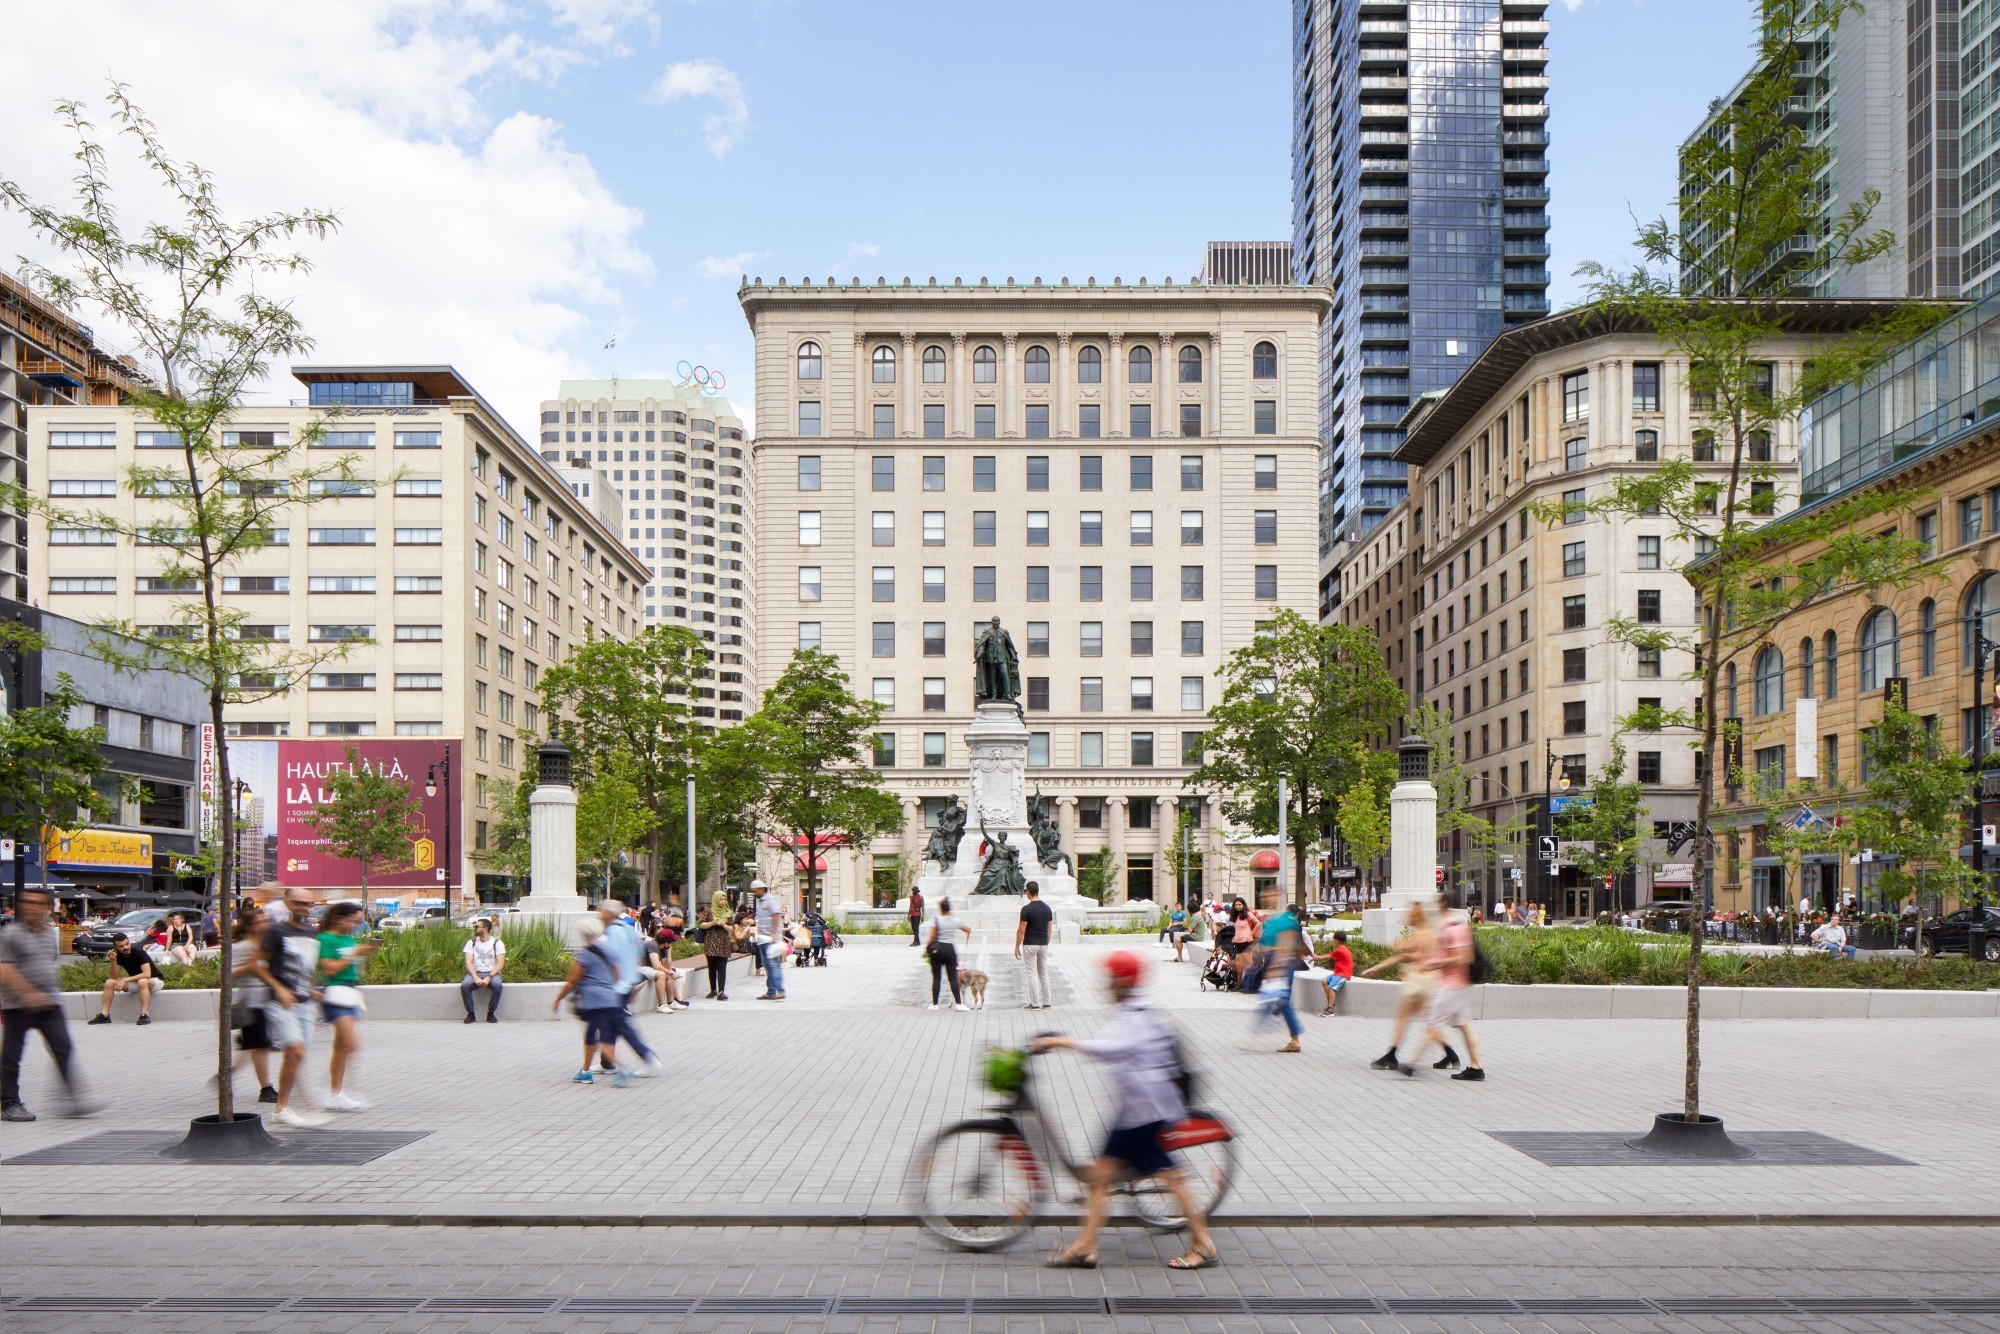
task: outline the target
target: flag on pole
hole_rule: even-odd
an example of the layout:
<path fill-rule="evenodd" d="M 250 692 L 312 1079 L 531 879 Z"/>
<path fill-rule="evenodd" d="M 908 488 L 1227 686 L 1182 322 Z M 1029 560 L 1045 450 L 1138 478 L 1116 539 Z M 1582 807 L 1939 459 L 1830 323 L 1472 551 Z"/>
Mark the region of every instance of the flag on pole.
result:
<path fill-rule="evenodd" d="M 604 348 L 609 349 L 615 348 L 617 341 L 616 335 L 614 334 L 611 339 L 604 344 Z"/>

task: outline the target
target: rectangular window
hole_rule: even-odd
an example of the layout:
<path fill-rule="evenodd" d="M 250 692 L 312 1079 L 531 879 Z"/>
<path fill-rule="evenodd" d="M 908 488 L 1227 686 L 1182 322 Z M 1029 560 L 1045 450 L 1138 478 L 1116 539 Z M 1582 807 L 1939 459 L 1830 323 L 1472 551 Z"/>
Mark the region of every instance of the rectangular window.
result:
<path fill-rule="evenodd" d="M 1049 566 L 1028 566 L 1026 574 L 1026 600 L 1033 602 L 1047 602 L 1050 596 L 1049 581 Z"/>
<path fill-rule="evenodd" d="M 442 545 L 445 531 L 441 528 L 396 528 L 395 533 L 395 541 L 397 545 Z"/>
<path fill-rule="evenodd" d="M 923 515 L 923 546 L 945 546 L 945 514 L 941 511 L 925 511 Z"/>
<path fill-rule="evenodd" d="M 1634 432 L 1635 457 L 1638 462 L 1657 462 L 1659 458 L 1658 433 L 1650 430 L 1640 430 Z"/>
<path fill-rule="evenodd" d="M 1103 686 L 1101 677 L 1085 677 L 1080 680 L 1079 707 L 1081 711 L 1103 711 Z"/>
<path fill-rule="evenodd" d="M 946 625 L 942 622 L 924 622 L 923 627 L 923 656 L 928 657 L 942 657 L 946 655 Z"/>
<path fill-rule="evenodd" d="M 1131 682 L 1131 707 L 1133 711 L 1152 711 L 1154 700 L 1152 677 L 1132 677 Z"/>
<path fill-rule="evenodd" d="M 1049 622 L 1032 622 L 1027 622 L 1025 652 L 1028 657 L 1048 657 L 1050 649 L 1050 633 Z"/>
<path fill-rule="evenodd" d="M 1102 546 L 1102 511 L 1082 511 L 1079 520 L 1079 544 L 1085 546 Z"/>
<path fill-rule="evenodd" d="M 1258 545 L 1272 545 L 1277 543 L 1277 512 L 1273 510 L 1256 510 L 1253 516 L 1254 543 Z"/>
<path fill-rule="evenodd" d="M 1657 536 L 1642 536 L 1637 539 L 1638 566 L 1639 570 L 1659 570 L 1661 566 L 1661 538 Z"/>
<path fill-rule="evenodd" d="M 923 678 L 922 686 L 923 712 L 943 712 L 947 711 L 946 680 L 940 677 Z"/>
<path fill-rule="evenodd" d="M 1637 590 L 1637 621 L 1642 624 L 1660 624 L 1662 614 L 1660 590 Z"/>
<path fill-rule="evenodd" d="M 1568 701 L 1563 704 L 1563 731 L 1565 735 L 1580 735 L 1586 731 L 1586 704 L 1581 701 Z"/>
<path fill-rule="evenodd" d="M 1275 435 L 1277 431 L 1277 405 L 1275 400 L 1258 400 L 1253 403 L 1253 433 L 1260 435 Z"/>
<path fill-rule="evenodd" d="M 800 511 L 798 515 L 798 541 L 801 546 L 817 546 L 821 544 L 821 520 L 822 516 L 820 511 Z"/>
<path fill-rule="evenodd" d="M 1078 433 L 1079 438 L 1090 439 L 1102 438 L 1101 406 L 1093 403 L 1080 404 L 1079 411 Z"/>
<path fill-rule="evenodd" d="M 1657 648 L 1639 648 L 1637 652 L 1637 671 L 1639 677 L 1656 679 L 1662 677 L 1662 651 Z"/>
<path fill-rule="evenodd" d="M 1050 488 L 1050 480 L 1049 457 L 1045 455 L 1037 456 L 1030 455 L 1026 461 L 1026 489 L 1031 492 L 1047 492 Z"/>
<path fill-rule="evenodd" d="M 1025 406 L 1025 437 L 1032 439 L 1047 439 L 1050 435 L 1050 406 L 1045 403 L 1030 403 Z"/>
<path fill-rule="evenodd" d="M 945 598 L 945 567 L 929 566 L 922 569 L 922 599 L 926 602 L 943 602 Z"/>
<path fill-rule="evenodd" d="M 894 621 L 878 621 L 872 623 L 872 655 L 879 658 L 891 658 L 895 656 L 896 626 Z"/>
<path fill-rule="evenodd" d="M 1150 404 L 1137 403 L 1129 405 L 1128 416 L 1128 435 L 1135 439 L 1146 439 L 1152 436 L 1152 410 Z"/>
<path fill-rule="evenodd" d="M 886 710 L 893 710 L 895 706 L 895 677 L 873 677 L 872 692 L 873 702 L 881 706 Z"/>
<path fill-rule="evenodd" d="M 873 735 L 873 765 L 878 768 L 892 768 L 896 762 L 896 738 L 894 733 L 878 732 Z"/>
<path fill-rule="evenodd" d="M 117 431 L 51 430 L 47 443 L 50 449 L 111 449 L 117 446 Z M 181 440 L 177 433 L 161 431 L 138 433 L 138 448 L 181 448 Z"/>
<path fill-rule="evenodd" d="M 1203 546 L 1204 536 L 1204 513 L 1200 511 L 1183 511 L 1180 519 L 1181 541 L 1182 546 Z"/>
<path fill-rule="evenodd" d="M 1253 570 L 1254 584 L 1254 596 L 1261 600 L 1277 599 L 1277 566 L 1268 564 L 1256 565 Z"/>
<path fill-rule="evenodd" d="M 1200 712 L 1205 708 L 1204 693 L 1205 678 L 1198 676 L 1184 676 L 1181 680 L 1181 706 L 1184 711 Z"/>
<path fill-rule="evenodd" d="M 895 408 L 893 404 L 877 403 L 872 405 L 872 438 L 883 439 L 893 438 L 895 434 Z"/>
<path fill-rule="evenodd" d="M 1583 522 L 1588 516 L 1585 508 L 1586 490 L 1582 488 L 1566 490 L 1562 493 L 1563 519 L 1565 524 L 1574 524 Z"/>
<path fill-rule="evenodd" d="M 1050 692 L 1049 677 L 1028 677 L 1026 683 L 1026 709 L 1034 711 L 1048 711 L 1050 707 Z"/>
<path fill-rule="evenodd" d="M 1586 622 L 1585 613 L 1585 597 L 1581 595 L 1565 596 L 1562 602 L 1562 628 L 1566 630 L 1583 628 Z"/>
<path fill-rule="evenodd" d="M 817 437 L 821 435 L 821 404 L 816 401 L 800 401 L 798 405 L 798 434 L 803 437 Z"/>
<path fill-rule="evenodd" d="M 821 460 L 820 456 L 800 456 L 797 462 L 798 489 L 802 491 L 818 491 L 822 489 L 821 484 L 822 479 Z"/>
<path fill-rule="evenodd" d="M 309 528 L 309 545 L 374 545 L 376 529 L 371 528 Z"/>
<path fill-rule="evenodd" d="M 1562 392 L 1562 420 L 1567 423 L 1585 420 L 1589 413 L 1589 380 L 1587 371 L 1578 371 L 1563 375 L 1561 380 Z"/>
<path fill-rule="evenodd" d="M 1185 403 L 1180 406 L 1180 436 L 1184 438 L 1197 438 L 1201 436 L 1201 405 L 1193 403 Z"/>
<path fill-rule="evenodd" d="M 1581 648 L 1563 649 L 1562 666 L 1563 672 L 1562 679 L 1566 682 L 1579 682 L 1585 680 L 1586 670 L 1586 650 Z"/>
<path fill-rule="evenodd" d="M 1031 732 L 1028 739 L 1027 758 L 1027 766 L 1033 768 L 1050 766 L 1050 733 L 1044 732 Z"/>
<path fill-rule="evenodd" d="M 1153 457 L 1149 455 L 1135 455 L 1129 461 L 1129 486 L 1132 491 L 1149 491 L 1153 489 Z"/>
<path fill-rule="evenodd" d="M 442 625 L 408 624 L 397 624 L 394 632 L 395 640 L 399 642 L 441 642 L 444 637 Z"/>
<path fill-rule="evenodd" d="M 801 566 L 798 571 L 798 596 L 801 601 L 810 602 L 818 602 L 822 600 L 822 567 L 814 566 Z"/>
<path fill-rule="evenodd" d="M 873 511 L 871 518 L 872 545 L 879 547 L 893 547 L 895 543 L 895 515 L 893 511 Z"/>
<path fill-rule="evenodd" d="M 434 449 L 441 448 L 441 431 L 434 430 L 397 430 L 394 434 L 394 446 L 399 449 L 411 448 L 426 449 Z M 283 433 L 278 433 L 281 442 Z"/>
<path fill-rule="evenodd" d="M 443 689 L 443 677 L 441 673 L 397 673 L 394 677 L 394 689 L 401 691 L 407 690 L 418 691 L 438 691 Z"/>
<path fill-rule="evenodd" d="M 1101 491 L 1103 482 L 1102 456 L 1079 456 L 1079 490 L 1084 491 Z"/>
<path fill-rule="evenodd" d="M 997 544 L 997 511 L 975 511 L 973 517 L 974 546 L 991 547 Z"/>
<path fill-rule="evenodd" d="M 940 492 L 946 489 L 946 459 L 941 456 L 925 456 L 922 460 L 922 489 L 927 492 Z"/>
<path fill-rule="evenodd" d="M 973 571 L 973 597 L 975 602 L 988 602 L 996 600 L 996 566 L 974 566 Z"/>
<path fill-rule="evenodd" d="M 1049 543 L 1049 513 L 1045 511 L 1028 511 L 1026 518 L 1026 544 L 1031 547 L 1047 547 Z"/>
<path fill-rule="evenodd" d="M 1574 471 L 1585 467 L 1588 461 L 1588 442 L 1586 437 L 1576 437 L 1564 441 L 1565 471 Z"/>
<path fill-rule="evenodd" d="M 1079 568 L 1079 600 L 1086 602 L 1101 602 L 1103 598 L 1102 566 L 1084 566 Z"/>
<path fill-rule="evenodd" d="M 923 409 L 923 437 L 927 439 L 945 439 L 945 412 L 943 404 L 924 404 Z"/>
<path fill-rule="evenodd" d="M 1153 621 L 1131 621 L 1130 632 L 1131 652 L 1133 656 L 1151 656 L 1153 651 Z"/>
<path fill-rule="evenodd" d="M 1079 764 L 1083 767 L 1101 767 L 1104 762 L 1103 732 L 1087 731 L 1079 734 Z M 1099 827 L 1094 825 L 1086 826 L 1084 822 L 1084 804 L 1093 803 L 1093 813 L 1101 822 L 1101 806 L 1096 799 L 1087 799 L 1079 802 L 1079 827 Z"/>
<path fill-rule="evenodd" d="M 1132 511 L 1130 515 L 1130 544 L 1136 546 L 1151 546 L 1153 538 L 1153 516 L 1151 511 Z"/>
<path fill-rule="evenodd" d="M 1101 657 L 1103 652 L 1102 623 L 1095 621 L 1086 621 L 1079 624 L 1079 655 L 1085 657 Z"/>
<path fill-rule="evenodd" d="M 872 458 L 871 475 L 871 487 L 874 492 L 893 492 L 895 488 L 895 460 L 893 456 L 876 456 Z"/>
<path fill-rule="evenodd" d="M 394 486 L 394 495 L 406 497 L 437 497 L 443 495 L 443 481 L 438 478 L 406 478 L 397 479 Z M 374 487 L 373 482 L 350 482 L 341 484 L 349 488 L 360 487 L 366 489 L 360 490 L 347 489 L 337 493 L 351 495 L 373 495 Z"/>
<path fill-rule="evenodd" d="M 312 642 L 354 643 L 374 640 L 374 626 L 366 624 L 315 624 L 310 627 L 309 638 Z"/>
<path fill-rule="evenodd" d="M 1961 544 L 1971 543 L 1979 540 L 1982 532 L 1983 506 L 1981 498 L 1972 497 L 1958 501 Z"/>
<path fill-rule="evenodd" d="M 923 736 L 923 767 L 932 768 L 944 768 L 946 751 L 946 735 L 941 732 L 925 732 Z"/>
<path fill-rule="evenodd" d="M 1916 534 L 1926 557 L 1935 556 L 1938 550 L 1938 515 L 1933 511 L 1917 517 L 1916 526 Z"/>
<path fill-rule="evenodd" d="M 995 456 L 975 456 L 973 460 L 973 491 L 978 492 L 993 492 L 997 490 L 997 460 Z"/>
<path fill-rule="evenodd" d="M 1661 771 L 1662 751 L 1641 751 L 1637 753 L 1636 777 L 1640 784 L 1658 784 L 1662 782 Z"/>
<path fill-rule="evenodd" d="M 1634 362 L 1632 377 L 1632 410 L 1636 412 L 1654 413 L 1660 411 L 1660 389 L 1661 365 L 1657 362 Z"/>
<path fill-rule="evenodd" d="M 1131 750 L 1130 763 L 1135 767 L 1151 767 L 1154 763 L 1154 734 L 1150 732 L 1135 732 L 1131 734 Z M 1136 819 L 1143 811 L 1148 822 L 1146 826 L 1133 825 L 1137 827 L 1150 827 L 1150 814 L 1153 803 L 1148 800 L 1136 800 L 1128 809 Z"/>
<path fill-rule="evenodd" d="M 871 582 L 872 600 L 876 602 L 893 602 L 895 598 L 895 566 L 874 566 L 871 572 Z"/>
<path fill-rule="evenodd" d="M 1180 462 L 1181 487 L 1182 491 L 1202 491 L 1204 484 L 1204 461 L 1200 455 L 1183 455 Z"/>
<path fill-rule="evenodd" d="M 996 404 L 974 404 L 974 438 L 989 439 L 996 438 Z"/>
<path fill-rule="evenodd" d="M 798 622 L 797 648 L 804 650 L 812 650 L 820 648 L 822 643 L 822 624 L 818 622 Z"/>
<path fill-rule="evenodd" d="M 1204 621 L 1182 621 L 1181 628 L 1181 651 L 1184 656 L 1198 656 L 1204 652 Z"/>
<path fill-rule="evenodd" d="M 1586 544 L 1582 542 L 1564 544 L 1562 550 L 1563 573 L 1564 577 L 1576 577 L 1586 573 Z"/>
<path fill-rule="evenodd" d="M 1153 567 L 1149 565 L 1132 565 L 1130 569 L 1130 598 L 1134 601 L 1151 601 L 1153 594 Z"/>
<path fill-rule="evenodd" d="M 1197 565 L 1181 567 L 1181 600 L 1198 601 L 1204 597 L 1204 567 Z"/>
<path fill-rule="evenodd" d="M 1255 489 L 1261 490 L 1270 489 L 1277 490 L 1277 457 L 1273 455 L 1259 455 L 1254 457 L 1254 469 Z"/>

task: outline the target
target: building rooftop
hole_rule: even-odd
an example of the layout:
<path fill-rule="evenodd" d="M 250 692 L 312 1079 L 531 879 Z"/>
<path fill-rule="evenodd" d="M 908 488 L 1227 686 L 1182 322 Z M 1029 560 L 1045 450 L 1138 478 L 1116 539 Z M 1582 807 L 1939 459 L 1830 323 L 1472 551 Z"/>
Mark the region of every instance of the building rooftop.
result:
<path fill-rule="evenodd" d="M 551 401 L 643 400 L 648 399 L 677 401 L 689 408 L 741 421 L 741 414 L 729 400 L 719 395 L 707 395 L 676 380 L 631 378 L 563 380 Z"/>
<path fill-rule="evenodd" d="M 1023 283 L 1010 276 L 1000 283 L 983 276 L 974 283 L 955 276 L 948 284 L 933 277 L 919 284 L 906 276 L 895 286 L 880 276 L 870 285 L 857 278 L 843 284 L 832 279 L 816 285 L 809 277 L 793 283 L 781 276 L 768 284 L 762 277 L 747 278 L 739 290 L 739 300 L 750 314 L 769 298 L 809 296 L 829 300 L 887 302 L 917 296 L 964 301 L 1064 299 L 1081 302 L 1114 299 L 1133 302 L 1212 301 L 1222 297 L 1272 302 L 1309 301 L 1325 309 L 1333 304 L 1331 288 L 1288 284 L 1242 285 L 1166 279 L 1155 283 L 1142 276 L 1129 283 L 1116 275 L 1107 285 L 1090 276 L 1078 284 L 1065 277 L 1051 284 L 1038 277 Z"/>

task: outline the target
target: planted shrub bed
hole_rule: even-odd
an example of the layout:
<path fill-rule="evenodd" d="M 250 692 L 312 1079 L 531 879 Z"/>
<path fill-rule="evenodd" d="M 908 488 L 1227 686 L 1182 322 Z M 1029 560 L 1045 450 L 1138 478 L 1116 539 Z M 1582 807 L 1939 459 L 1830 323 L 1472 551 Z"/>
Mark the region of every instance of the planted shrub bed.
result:
<path fill-rule="evenodd" d="M 363 985 L 388 985 L 422 983 L 456 983 L 463 974 L 463 947 L 473 934 L 466 928 L 442 925 L 410 928 L 381 934 L 382 949 L 367 961 L 363 975 Z M 504 928 L 498 933 L 506 948 L 505 980 L 512 982 L 558 981 L 567 976 L 570 958 L 560 938 L 543 926 Z M 204 956 L 191 965 L 169 965 L 158 969 L 167 990 L 216 988 L 219 983 L 219 962 L 217 956 Z M 81 961 L 64 965 L 59 972 L 63 991 L 98 991 L 110 977 L 110 966 L 105 961 Z"/>

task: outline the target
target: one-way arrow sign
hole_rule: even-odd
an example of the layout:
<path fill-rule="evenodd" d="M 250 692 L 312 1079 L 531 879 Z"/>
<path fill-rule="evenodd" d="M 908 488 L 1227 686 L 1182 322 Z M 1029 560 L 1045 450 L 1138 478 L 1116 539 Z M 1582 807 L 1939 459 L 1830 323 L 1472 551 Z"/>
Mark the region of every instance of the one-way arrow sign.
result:
<path fill-rule="evenodd" d="M 1558 839 L 1553 836 L 1541 836 L 1539 842 L 1541 859 L 1553 865 L 1558 859 L 1559 851 Z"/>

